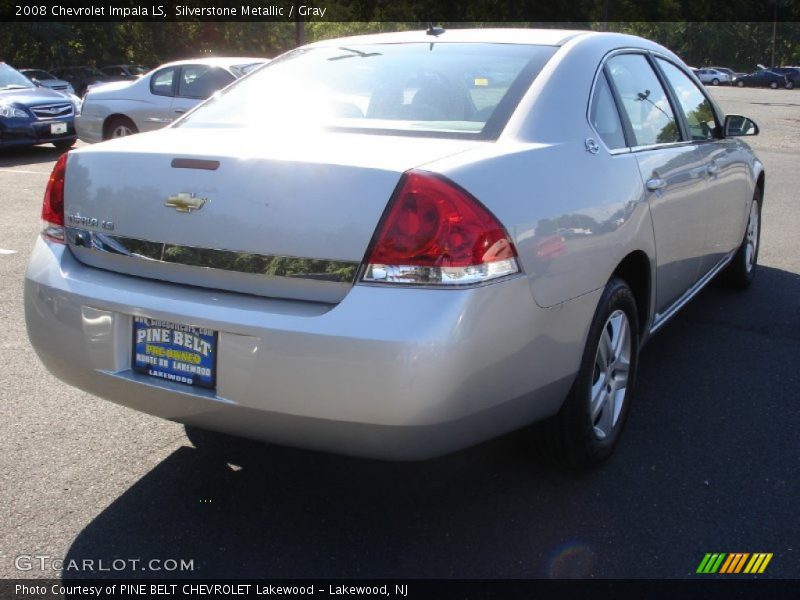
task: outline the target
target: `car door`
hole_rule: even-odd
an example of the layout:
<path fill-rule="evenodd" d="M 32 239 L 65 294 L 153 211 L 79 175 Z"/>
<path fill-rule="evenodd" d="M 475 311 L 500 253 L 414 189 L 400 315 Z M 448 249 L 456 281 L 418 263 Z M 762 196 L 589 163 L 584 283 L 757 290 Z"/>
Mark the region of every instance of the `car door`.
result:
<path fill-rule="evenodd" d="M 141 104 L 136 110 L 134 119 L 141 132 L 158 129 L 168 124 L 173 120 L 171 110 L 180 70 L 176 65 L 158 70 L 149 78 L 149 90 L 145 91 L 148 100 Z"/>
<path fill-rule="evenodd" d="M 685 138 L 671 101 L 648 55 L 644 53 L 627 52 L 614 55 L 606 61 L 606 69 L 622 107 L 622 114 L 649 198 L 656 246 L 656 310 L 661 313 L 674 303 L 698 280 L 705 251 L 705 219 L 709 209 L 703 199 L 705 189 L 702 159 L 694 144 Z"/>
<path fill-rule="evenodd" d="M 701 264 L 701 274 L 710 271 L 732 250 L 740 245 L 743 219 L 749 206 L 750 193 L 748 186 L 747 163 L 736 140 L 722 137 L 722 120 L 705 91 L 696 85 L 680 67 L 670 61 L 660 57 L 655 60 L 673 93 L 684 125 L 700 156 L 704 169 L 705 189 L 703 201 L 709 212 L 705 221 L 705 255 Z"/>
<path fill-rule="evenodd" d="M 171 117 L 175 119 L 209 97 L 215 92 L 231 83 L 235 79 L 233 75 L 219 67 L 201 64 L 195 65 L 184 65 L 181 69 L 177 90 L 171 109 Z"/>

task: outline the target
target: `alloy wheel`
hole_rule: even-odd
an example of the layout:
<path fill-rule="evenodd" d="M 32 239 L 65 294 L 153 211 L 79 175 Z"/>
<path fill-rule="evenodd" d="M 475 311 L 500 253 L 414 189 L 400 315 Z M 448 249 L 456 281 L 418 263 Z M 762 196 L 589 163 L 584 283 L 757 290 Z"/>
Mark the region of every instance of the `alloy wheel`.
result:
<path fill-rule="evenodd" d="M 590 394 L 590 415 L 595 436 L 602 440 L 611 434 L 619 419 L 627 391 L 630 368 L 631 352 L 631 334 L 629 321 L 625 312 L 617 309 L 608 318 L 603 328 L 597 350 Z"/>
<path fill-rule="evenodd" d="M 751 206 L 749 218 L 747 226 L 745 252 L 745 266 L 748 273 L 754 269 L 759 239 L 759 222 L 760 216 L 759 212 L 760 208 L 758 202 L 754 201 Z"/>

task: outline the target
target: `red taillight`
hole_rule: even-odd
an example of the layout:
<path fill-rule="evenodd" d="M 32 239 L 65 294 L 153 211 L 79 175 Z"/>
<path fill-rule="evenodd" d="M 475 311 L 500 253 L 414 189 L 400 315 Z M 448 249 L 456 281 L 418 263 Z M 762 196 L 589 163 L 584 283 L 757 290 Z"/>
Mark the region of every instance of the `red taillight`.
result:
<path fill-rule="evenodd" d="M 66 153 L 60 156 L 53 169 L 48 182 L 44 196 L 42 210 L 42 218 L 45 222 L 43 233 L 48 239 L 59 242 L 64 242 L 65 238 L 64 229 L 64 186 L 66 166 L 68 154 Z"/>
<path fill-rule="evenodd" d="M 425 172 L 411 171 L 406 173 L 376 233 L 366 263 L 365 281 L 404 283 L 462 284 L 479 282 L 518 272 L 515 249 L 503 227 L 492 214 L 467 192 L 449 180 Z"/>

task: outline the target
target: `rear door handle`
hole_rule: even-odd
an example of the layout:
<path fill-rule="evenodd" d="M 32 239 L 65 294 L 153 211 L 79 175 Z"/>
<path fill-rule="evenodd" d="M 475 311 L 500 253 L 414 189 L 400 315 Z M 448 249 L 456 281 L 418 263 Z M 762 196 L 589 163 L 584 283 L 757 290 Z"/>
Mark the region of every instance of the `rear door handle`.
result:
<path fill-rule="evenodd" d="M 667 186 L 666 180 L 661 178 L 651 178 L 646 182 L 646 186 L 649 191 L 654 191 L 658 190 L 663 189 Z"/>

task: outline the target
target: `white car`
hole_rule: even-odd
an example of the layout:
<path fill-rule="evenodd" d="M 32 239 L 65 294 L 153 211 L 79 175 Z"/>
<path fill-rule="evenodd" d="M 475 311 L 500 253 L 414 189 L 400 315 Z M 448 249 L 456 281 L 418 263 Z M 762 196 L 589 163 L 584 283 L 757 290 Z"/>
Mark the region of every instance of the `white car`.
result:
<path fill-rule="evenodd" d="M 705 84 L 719 85 L 722 84 L 731 84 L 732 78 L 730 74 L 724 71 L 712 68 L 703 68 L 701 69 L 696 69 L 695 72 L 700 81 Z"/>
<path fill-rule="evenodd" d="M 76 129 L 80 140 L 91 143 L 161 128 L 168 124 L 219 90 L 267 61 L 263 58 L 241 57 L 219 57 L 171 62 L 163 65 L 134 81 L 114 82 L 91 87 L 84 98 L 80 120 L 76 118 Z"/>

